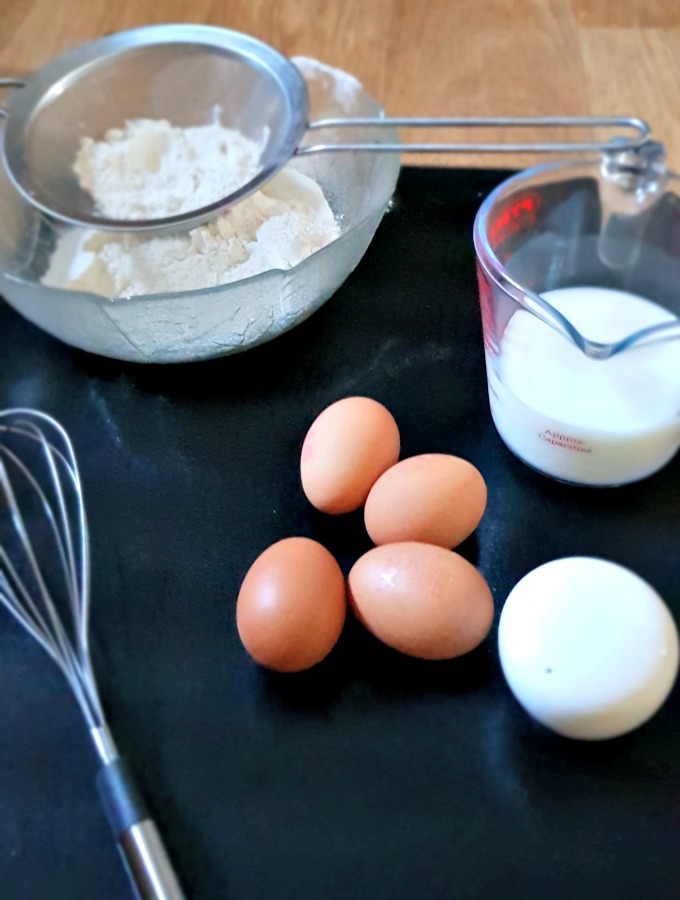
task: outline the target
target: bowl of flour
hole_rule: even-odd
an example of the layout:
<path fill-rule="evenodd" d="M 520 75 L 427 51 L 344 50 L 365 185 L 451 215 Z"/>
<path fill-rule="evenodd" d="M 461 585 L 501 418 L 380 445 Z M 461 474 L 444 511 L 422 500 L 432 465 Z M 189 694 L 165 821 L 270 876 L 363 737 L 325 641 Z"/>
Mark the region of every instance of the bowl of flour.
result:
<path fill-rule="evenodd" d="M 398 155 L 358 152 L 293 158 L 270 182 L 214 220 L 190 231 L 160 236 L 103 232 L 55 224 L 23 201 L 0 171 L 0 292 L 18 312 L 54 336 L 78 348 L 116 359 L 162 363 L 208 359 L 242 351 L 272 339 L 304 320 L 329 299 L 359 263 L 392 197 L 400 167 Z M 255 141 L 223 125 L 217 108 L 205 124 L 181 128 L 166 119 L 141 119 L 123 123 L 100 137 L 83 141 L 73 167 L 81 185 L 90 192 L 105 215 L 123 218 L 156 218 L 194 208 L 201 193 L 226 195 L 256 167 L 260 149 Z M 310 118 L 382 115 L 381 107 L 352 76 L 309 58 L 293 59 L 308 84 Z M 324 141 L 397 141 L 392 129 L 358 130 L 324 131 Z"/>

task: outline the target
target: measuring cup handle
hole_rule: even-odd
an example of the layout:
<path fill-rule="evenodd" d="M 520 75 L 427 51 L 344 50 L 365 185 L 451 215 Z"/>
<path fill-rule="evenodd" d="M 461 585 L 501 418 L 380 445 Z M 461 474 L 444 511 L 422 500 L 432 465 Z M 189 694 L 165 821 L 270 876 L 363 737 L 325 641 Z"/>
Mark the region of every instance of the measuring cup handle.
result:
<path fill-rule="evenodd" d="M 25 87 L 27 83 L 21 79 L 0 77 L 0 90 L 7 89 L 17 89 Z M 4 107 L 0 106 L 0 118 L 8 118 L 8 112 Z"/>

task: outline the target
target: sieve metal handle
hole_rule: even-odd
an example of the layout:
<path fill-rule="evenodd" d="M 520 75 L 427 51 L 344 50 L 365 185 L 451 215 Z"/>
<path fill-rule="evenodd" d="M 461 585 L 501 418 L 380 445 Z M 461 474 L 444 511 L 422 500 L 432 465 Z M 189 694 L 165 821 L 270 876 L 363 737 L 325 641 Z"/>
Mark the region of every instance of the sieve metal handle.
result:
<path fill-rule="evenodd" d="M 14 78 L 4 78 L 0 78 L 0 90 L 16 88 L 15 89 L 26 87 L 26 82 L 20 79 Z M 4 107 L 0 106 L 0 118 L 7 118 L 8 112 Z"/>
<path fill-rule="evenodd" d="M 442 118 L 388 118 L 320 119 L 307 124 L 310 131 L 332 128 L 370 128 L 379 127 L 450 128 L 527 127 L 550 128 L 561 127 L 570 128 L 597 127 L 632 130 L 636 135 L 627 137 L 617 134 L 608 141 L 574 142 L 487 143 L 418 143 L 406 144 L 372 143 L 316 144 L 299 148 L 296 155 L 345 151 L 357 151 L 411 153 L 456 153 L 473 152 L 488 153 L 492 152 L 509 153 L 566 153 L 610 150 L 614 147 L 623 151 L 636 149 L 647 141 L 651 130 L 646 122 L 636 117 L 570 117 L 548 116 L 544 117 L 495 117 L 473 118 L 464 117 Z"/>

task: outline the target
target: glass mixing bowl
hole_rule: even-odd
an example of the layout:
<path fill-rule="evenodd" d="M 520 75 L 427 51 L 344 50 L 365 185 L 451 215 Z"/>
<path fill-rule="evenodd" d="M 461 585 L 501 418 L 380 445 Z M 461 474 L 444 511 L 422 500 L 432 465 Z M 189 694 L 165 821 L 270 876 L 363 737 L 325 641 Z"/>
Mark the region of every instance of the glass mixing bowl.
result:
<path fill-rule="evenodd" d="M 341 234 L 336 240 L 289 270 L 272 270 L 222 286 L 180 293 L 150 294 L 115 300 L 92 293 L 45 286 L 40 283 L 59 233 L 65 228 L 49 220 L 24 201 L 10 183 L 4 169 L 0 166 L 0 293 L 15 310 L 48 333 L 73 346 L 108 357 L 137 362 L 168 363 L 207 359 L 239 352 L 272 339 L 303 321 L 331 297 L 361 260 L 387 208 L 395 188 L 400 164 L 396 153 L 344 153 L 295 158 L 289 165 L 315 179 L 321 186 L 338 221 Z M 350 76 L 311 60 L 300 59 L 296 61 L 308 84 L 311 119 L 351 116 L 369 117 L 383 114 L 382 107 Z M 394 129 L 343 129 L 324 131 L 324 139 L 348 142 L 355 140 L 393 143 L 399 139 Z"/>

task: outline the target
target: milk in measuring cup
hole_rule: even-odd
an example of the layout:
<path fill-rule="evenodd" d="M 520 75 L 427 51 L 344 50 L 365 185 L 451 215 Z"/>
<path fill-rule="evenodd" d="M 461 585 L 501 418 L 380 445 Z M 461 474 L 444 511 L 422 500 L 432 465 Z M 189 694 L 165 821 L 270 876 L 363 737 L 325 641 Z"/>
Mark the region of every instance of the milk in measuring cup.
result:
<path fill-rule="evenodd" d="M 640 480 L 658 470 L 672 458 L 680 445 L 680 343 L 677 339 L 625 351 L 605 361 L 586 357 L 578 348 L 528 311 L 520 310 L 513 314 L 502 335 L 498 355 L 487 359 L 491 411 L 497 429 L 508 447 L 528 464 L 556 478 L 588 485 L 615 485 Z M 677 320 L 669 311 L 646 299 L 623 291 L 591 287 L 570 287 L 542 293 L 543 297 L 569 320 L 589 340 L 605 343 L 615 342 L 643 328 Z"/>

